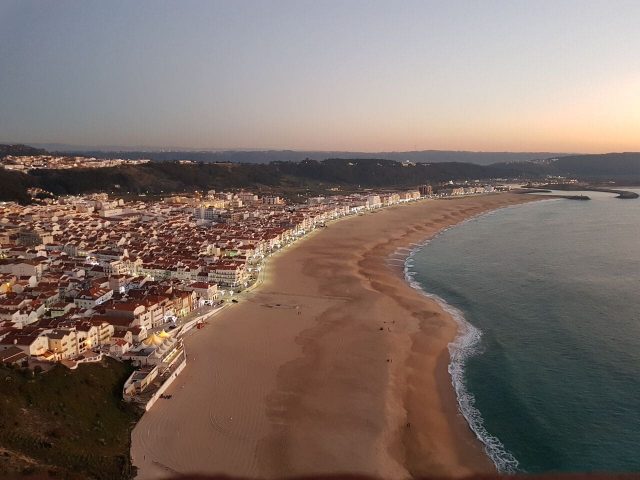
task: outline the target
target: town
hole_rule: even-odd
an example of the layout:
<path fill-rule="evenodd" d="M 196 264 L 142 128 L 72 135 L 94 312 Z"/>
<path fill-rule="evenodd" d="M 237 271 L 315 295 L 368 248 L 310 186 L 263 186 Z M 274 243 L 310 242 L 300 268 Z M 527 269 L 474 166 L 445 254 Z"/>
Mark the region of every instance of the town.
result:
<path fill-rule="evenodd" d="M 126 201 L 99 194 L 46 200 L 36 205 L 0 204 L 0 362 L 45 370 L 56 362 L 75 370 L 80 363 L 98 362 L 105 356 L 132 363 L 137 369 L 123 387 L 123 398 L 149 409 L 186 365 L 187 358 L 182 339 L 187 332 L 204 327 L 208 319 L 220 309 L 238 302 L 237 297 L 260 281 L 265 259 L 272 253 L 336 219 L 402 203 L 437 197 L 491 193 L 495 188 L 490 185 L 461 186 L 443 185 L 436 191 L 428 184 L 414 190 L 394 192 L 364 192 L 356 194 L 308 198 L 305 204 L 289 205 L 277 195 L 260 196 L 251 192 L 198 192 L 190 196 L 172 196 L 159 201 Z"/>
<path fill-rule="evenodd" d="M 146 159 L 135 160 L 123 159 L 106 159 L 82 156 L 44 155 L 6 155 L 0 159 L 0 166 L 8 170 L 27 172 L 38 169 L 66 169 L 89 168 L 100 168 L 115 167 L 123 165 L 138 165 L 150 162 Z"/>

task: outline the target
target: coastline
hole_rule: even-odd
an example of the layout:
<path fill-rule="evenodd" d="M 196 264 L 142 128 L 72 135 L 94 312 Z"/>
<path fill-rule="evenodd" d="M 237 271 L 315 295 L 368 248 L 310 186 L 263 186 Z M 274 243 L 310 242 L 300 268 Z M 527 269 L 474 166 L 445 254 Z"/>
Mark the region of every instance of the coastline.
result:
<path fill-rule="evenodd" d="M 491 472 L 495 469 L 459 411 L 449 372 L 449 345 L 458 335 L 458 324 L 439 304 L 408 285 L 404 275 L 404 263 L 411 247 L 424 243 L 442 230 L 471 217 L 506 206 L 545 199 L 513 194 L 496 194 L 445 200 L 424 201 L 341 220 L 309 235 L 271 258 L 262 284 L 231 309 L 220 312 L 207 328 L 185 339 L 190 356 L 187 369 L 170 389 L 174 399 L 159 403 L 143 417 L 132 433 L 132 461 L 139 468 L 138 478 L 159 478 L 179 473 L 217 473 L 268 478 L 309 474 L 356 473 L 392 478 L 427 475 L 452 476 Z"/>
<path fill-rule="evenodd" d="M 457 336 L 448 345 L 449 356 L 446 368 L 454 391 L 459 414 L 463 416 L 467 425 L 481 444 L 483 449 L 500 474 L 517 474 L 518 461 L 506 450 L 500 440 L 487 432 L 480 411 L 476 408 L 473 395 L 468 391 L 464 378 L 466 360 L 475 354 L 481 339 L 482 332 L 466 320 L 462 311 L 455 307 L 439 296 L 424 290 L 420 284 L 414 280 L 410 266 L 405 261 L 405 275 L 410 285 L 426 297 L 436 302 L 457 324 Z M 407 258 L 407 262 L 412 258 L 415 250 Z"/>

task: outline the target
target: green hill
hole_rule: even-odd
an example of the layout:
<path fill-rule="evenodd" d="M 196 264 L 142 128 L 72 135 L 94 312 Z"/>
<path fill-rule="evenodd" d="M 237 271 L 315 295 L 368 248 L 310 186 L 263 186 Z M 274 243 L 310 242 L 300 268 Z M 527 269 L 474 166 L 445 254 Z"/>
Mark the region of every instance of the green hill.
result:
<path fill-rule="evenodd" d="M 26 174 L 0 169 L 0 200 L 30 201 L 26 191 L 30 187 L 38 187 L 58 195 L 103 192 L 118 194 L 160 194 L 186 192 L 197 190 L 238 188 L 269 189 L 294 198 L 297 194 L 320 193 L 331 187 L 340 186 L 344 191 L 362 188 L 408 188 L 427 183 L 436 184 L 443 181 L 484 180 L 499 178 L 518 179 L 545 179 L 548 175 L 576 178 L 587 181 L 600 182 L 614 181 L 629 185 L 640 181 L 640 154 L 636 153 L 570 156 L 533 162 L 515 162 L 486 165 L 452 162 L 428 163 L 406 163 L 376 158 L 360 159 L 332 158 L 320 161 L 307 159 L 299 162 L 243 163 L 181 163 L 177 161 L 152 162 L 143 164 L 95 169 L 33 170 Z"/>

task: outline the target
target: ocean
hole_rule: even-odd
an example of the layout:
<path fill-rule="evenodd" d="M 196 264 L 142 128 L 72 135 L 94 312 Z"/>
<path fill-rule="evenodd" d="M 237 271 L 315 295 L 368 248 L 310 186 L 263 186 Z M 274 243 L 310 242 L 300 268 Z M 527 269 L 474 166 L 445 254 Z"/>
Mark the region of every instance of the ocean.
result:
<path fill-rule="evenodd" d="M 470 220 L 445 231 L 411 254 L 404 267 L 410 283 L 441 302 L 460 324 L 461 334 L 450 347 L 451 361 L 449 368 L 461 411 L 501 472 L 640 472 L 640 200 L 620 200 L 607 193 L 584 192 L 592 201 L 554 199 L 501 209 Z"/>

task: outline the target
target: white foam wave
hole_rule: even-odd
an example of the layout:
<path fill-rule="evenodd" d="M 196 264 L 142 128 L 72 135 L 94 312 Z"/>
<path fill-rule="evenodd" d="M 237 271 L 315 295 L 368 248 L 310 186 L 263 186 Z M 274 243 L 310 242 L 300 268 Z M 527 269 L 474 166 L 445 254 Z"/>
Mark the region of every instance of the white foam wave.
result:
<path fill-rule="evenodd" d="M 466 320 L 462 312 L 448 303 L 439 296 L 425 291 L 415 279 L 416 272 L 412 270 L 415 254 L 430 242 L 430 239 L 423 244 L 414 248 L 405 261 L 404 273 L 406 279 L 410 286 L 431 299 L 435 300 L 456 322 L 458 326 L 458 334 L 454 341 L 449 344 L 450 361 L 448 369 L 458 402 L 458 408 L 471 429 L 484 446 L 485 451 L 500 473 L 514 473 L 518 471 L 519 462 L 504 446 L 497 437 L 490 434 L 486 429 L 480 412 L 475 405 L 475 397 L 468 390 L 465 382 L 464 369 L 467 360 L 479 352 L 482 332 Z M 487 216 L 495 212 L 490 212 L 465 220 L 462 224 L 482 216 Z M 438 235 L 444 232 L 449 228 L 440 231 Z"/>

